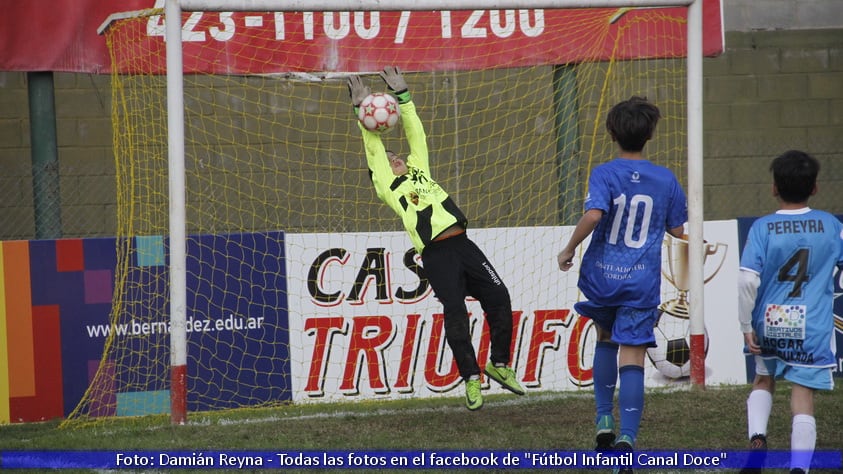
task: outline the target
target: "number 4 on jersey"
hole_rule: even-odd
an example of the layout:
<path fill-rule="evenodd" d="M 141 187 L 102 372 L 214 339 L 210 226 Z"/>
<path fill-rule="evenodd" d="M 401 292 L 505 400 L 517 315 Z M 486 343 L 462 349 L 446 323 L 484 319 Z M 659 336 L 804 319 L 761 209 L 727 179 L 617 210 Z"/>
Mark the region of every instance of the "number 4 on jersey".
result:
<path fill-rule="evenodd" d="M 778 281 L 783 282 L 793 282 L 793 287 L 787 297 L 796 298 L 801 297 L 802 291 L 802 285 L 809 280 L 809 276 L 807 270 L 810 254 L 809 248 L 798 248 L 791 256 L 784 265 L 781 266 L 778 272 Z"/>

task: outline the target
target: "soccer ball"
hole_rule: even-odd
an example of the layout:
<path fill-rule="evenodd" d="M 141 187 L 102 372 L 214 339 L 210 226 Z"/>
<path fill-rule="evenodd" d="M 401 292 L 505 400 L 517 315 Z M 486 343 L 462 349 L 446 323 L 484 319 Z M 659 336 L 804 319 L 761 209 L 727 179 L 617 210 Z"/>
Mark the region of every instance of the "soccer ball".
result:
<path fill-rule="evenodd" d="M 691 371 L 690 356 L 690 323 L 688 319 L 662 312 L 654 330 L 657 347 L 648 347 L 647 352 L 648 357 L 657 370 L 667 378 L 674 379 L 688 377 Z M 704 331 L 705 343 L 704 351 L 707 355 L 709 343 L 707 330 Z"/>
<path fill-rule="evenodd" d="M 396 99 L 391 95 L 383 93 L 372 93 L 365 98 L 359 106 L 358 119 L 367 130 L 380 133 L 390 130 L 398 121 L 400 116 L 400 110 Z"/>

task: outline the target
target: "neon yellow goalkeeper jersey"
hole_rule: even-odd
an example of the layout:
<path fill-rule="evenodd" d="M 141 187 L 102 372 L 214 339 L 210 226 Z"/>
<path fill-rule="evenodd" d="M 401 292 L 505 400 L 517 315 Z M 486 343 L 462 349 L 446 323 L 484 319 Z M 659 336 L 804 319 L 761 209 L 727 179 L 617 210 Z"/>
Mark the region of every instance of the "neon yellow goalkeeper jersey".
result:
<path fill-rule="evenodd" d="M 446 192 L 431 178 L 428 151 L 424 128 L 417 114 L 414 103 L 410 101 L 400 105 L 401 120 L 410 151 L 407 161 L 408 173 L 402 176 L 394 176 L 379 134 L 370 132 L 357 123 L 362 132 L 368 165 L 377 196 L 400 216 L 405 227 L 417 252 L 421 255 L 426 245 L 445 230 L 455 224 L 467 227 L 467 219 Z"/>

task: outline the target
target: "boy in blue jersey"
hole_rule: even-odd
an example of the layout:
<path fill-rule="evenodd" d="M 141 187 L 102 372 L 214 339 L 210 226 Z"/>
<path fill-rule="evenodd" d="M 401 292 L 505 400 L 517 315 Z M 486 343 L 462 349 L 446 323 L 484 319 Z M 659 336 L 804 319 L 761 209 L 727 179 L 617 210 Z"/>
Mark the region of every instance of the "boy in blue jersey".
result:
<path fill-rule="evenodd" d="M 466 234 L 468 221 L 456 204 L 431 176 L 425 132 L 403 76 L 396 67 L 387 67 L 379 74 L 398 101 L 403 129 L 410 148 L 409 156 L 405 158 L 385 149 L 379 134 L 368 131 L 360 124 L 370 175 L 378 197 L 399 216 L 423 264 L 424 274 L 443 306 L 445 335 L 460 374 L 465 382 L 466 407 L 470 410 L 477 410 L 483 406 L 480 379 L 480 370 L 472 344 L 465 298 L 471 295 L 480 302 L 486 316 L 490 333 L 490 358 L 483 371 L 504 388 L 522 396 L 526 393 L 517 380 L 514 370 L 509 367 L 513 331 L 511 301 L 507 287 L 482 251 Z M 358 76 L 351 76 L 347 82 L 354 110 L 371 91 Z"/>
<path fill-rule="evenodd" d="M 814 391 L 833 389 L 832 371 L 835 364 L 835 346 L 833 312 L 833 274 L 835 266 L 843 262 L 843 225 L 832 214 L 808 208 L 808 199 L 817 192 L 816 180 L 820 167 L 818 160 L 803 152 L 791 150 L 774 159 L 770 167 L 774 181 L 773 192 L 780 204 L 779 211 L 758 219 L 751 226 L 741 260 L 739 276 L 739 320 L 747 350 L 754 355 L 756 375 L 747 402 L 748 435 L 751 449 L 762 451 L 767 448 L 766 431 L 771 410 L 776 376 L 792 382 L 790 401 L 792 413 L 791 448 L 791 473 L 808 473 L 816 441 L 816 425 L 814 415 Z M 741 472 L 760 472 L 760 465 L 751 465 Z"/>
<path fill-rule="evenodd" d="M 647 348 L 655 345 L 654 327 L 659 317 L 662 242 L 666 231 L 676 237 L 681 237 L 687 220 L 687 200 L 678 180 L 669 169 L 652 163 L 644 158 L 643 147 L 652 137 L 660 116 L 659 109 L 644 98 L 634 96 L 615 105 L 608 114 L 606 122 L 607 131 L 619 149 L 616 159 L 592 169 L 582 218 L 578 222 L 568 243 L 558 255 L 558 266 L 563 272 L 572 268 L 576 248 L 591 234 L 591 240 L 582 260 L 578 286 L 588 301 L 576 303 L 574 308 L 580 315 L 591 318 L 596 324 L 598 341 L 595 349 L 593 365 L 598 450 L 632 451 L 637 437 L 644 403 L 644 361 Z M 616 441 L 613 412 L 615 385 L 620 377 L 619 397 L 620 431 Z"/>

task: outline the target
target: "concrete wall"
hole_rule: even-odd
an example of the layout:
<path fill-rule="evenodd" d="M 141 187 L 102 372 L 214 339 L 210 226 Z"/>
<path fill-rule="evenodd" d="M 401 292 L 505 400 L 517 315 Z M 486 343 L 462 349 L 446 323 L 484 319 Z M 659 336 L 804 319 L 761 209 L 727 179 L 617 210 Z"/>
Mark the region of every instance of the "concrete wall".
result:
<path fill-rule="evenodd" d="M 737 18 L 728 13 L 738 7 L 743 23 L 726 34 L 726 51 L 722 56 L 704 60 L 705 218 L 709 220 L 758 215 L 773 211 L 777 206 L 770 193 L 769 161 L 789 148 L 801 148 L 817 156 L 822 161 L 820 192 L 811 205 L 843 215 L 843 201 L 836 192 L 843 180 L 843 27 L 826 29 L 802 28 L 783 30 L 755 28 L 749 8 L 754 2 L 727 2 L 727 18 Z M 114 171 L 110 117 L 111 93 L 109 76 L 59 73 L 55 75 L 56 109 L 63 210 L 62 237 L 114 235 L 116 222 Z M 30 142 L 26 73 L 0 71 L 0 162 L 4 171 L 0 177 L 0 239 L 27 239 L 35 236 L 32 207 Z M 803 12 L 814 2 L 769 2 L 783 7 L 800 7 Z"/>
<path fill-rule="evenodd" d="M 806 29 L 838 29 L 843 27 L 843 6 L 839 0 L 723 0 L 724 23 L 725 31 L 783 30 Z"/>
<path fill-rule="evenodd" d="M 726 53 L 720 57 L 706 60 L 704 64 L 704 128 L 705 218 L 714 219 L 759 215 L 774 210 L 777 204 L 771 195 L 771 182 L 768 170 L 771 159 L 787 149 L 802 149 L 816 156 L 822 163 L 819 194 L 810 202 L 812 206 L 843 214 L 843 203 L 839 190 L 843 184 L 843 29 L 731 32 L 726 35 Z"/>
<path fill-rule="evenodd" d="M 115 171 L 112 148 L 112 134 L 110 114 L 111 94 L 110 77 L 90 74 L 72 74 L 56 73 L 54 77 L 56 122 L 62 210 L 62 235 L 52 237 L 106 236 L 115 234 L 116 222 Z M 0 175 L 0 240 L 31 239 L 36 235 L 33 207 L 33 186 L 27 74 L 19 72 L 0 72 L 0 165 L 3 171 Z"/>

